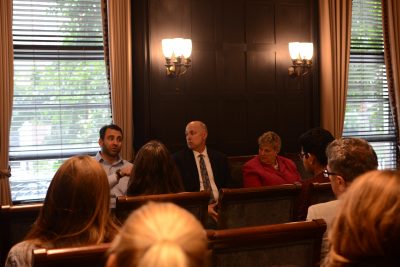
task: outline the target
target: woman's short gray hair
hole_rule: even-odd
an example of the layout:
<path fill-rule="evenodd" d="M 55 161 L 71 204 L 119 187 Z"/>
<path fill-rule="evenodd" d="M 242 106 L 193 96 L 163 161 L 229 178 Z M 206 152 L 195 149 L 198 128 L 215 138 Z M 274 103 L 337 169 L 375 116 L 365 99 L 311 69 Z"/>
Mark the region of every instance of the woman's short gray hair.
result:
<path fill-rule="evenodd" d="M 258 144 L 260 147 L 263 146 L 267 145 L 272 147 L 275 151 L 279 153 L 281 148 L 281 139 L 277 133 L 270 131 L 268 131 L 264 133 L 258 138 Z"/>

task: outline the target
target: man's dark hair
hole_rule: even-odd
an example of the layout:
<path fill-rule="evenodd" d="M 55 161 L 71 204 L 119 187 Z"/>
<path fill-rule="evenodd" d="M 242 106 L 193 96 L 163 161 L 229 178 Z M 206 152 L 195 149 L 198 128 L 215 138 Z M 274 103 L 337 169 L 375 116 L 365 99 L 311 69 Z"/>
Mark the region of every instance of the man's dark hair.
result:
<path fill-rule="evenodd" d="M 104 140 L 105 134 L 107 129 L 111 129 L 119 131 L 123 137 L 123 132 L 121 128 L 118 125 L 114 124 L 108 124 L 110 125 L 105 125 L 100 129 L 99 133 L 100 139 Z"/>
<path fill-rule="evenodd" d="M 299 144 L 302 149 L 304 153 L 308 153 L 313 154 L 321 165 L 327 165 L 326 147 L 331 143 L 334 139 L 333 135 L 328 131 L 322 128 L 317 127 L 309 130 L 303 134 L 299 138 Z"/>

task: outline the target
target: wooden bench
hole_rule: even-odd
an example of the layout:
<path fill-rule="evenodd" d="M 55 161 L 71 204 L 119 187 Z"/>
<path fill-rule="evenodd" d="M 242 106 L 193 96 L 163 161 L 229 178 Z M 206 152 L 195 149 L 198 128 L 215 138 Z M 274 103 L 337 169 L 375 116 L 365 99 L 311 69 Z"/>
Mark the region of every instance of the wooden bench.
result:
<path fill-rule="evenodd" d="M 37 203 L 35 204 L 11 205 L 4 205 L 0 207 L 0 262 L 0 266 L 3 266 L 8 253 L 12 246 L 19 242 L 23 240 L 25 236 L 30 230 L 32 225 L 36 219 L 43 204 L 41 203 Z"/>
<path fill-rule="evenodd" d="M 319 266 L 321 251 L 322 236 L 326 229 L 326 223 L 321 219 L 313 221 L 300 222 L 239 228 L 223 230 L 207 230 L 207 234 L 209 239 L 209 248 L 212 254 L 211 263 L 212 267 L 229 267 L 233 266 L 238 267 L 292 266 L 311 267 Z"/>
<path fill-rule="evenodd" d="M 208 205 L 210 197 L 209 193 L 204 191 L 200 192 L 187 192 L 168 194 L 151 195 L 135 196 L 121 196 L 117 198 L 116 203 L 116 207 L 115 212 L 117 217 L 122 224 L 124 222 L 131 212 L 137 209 L 144 204 L 150 201 L 163 202 L 171 202 L 176 204 L 189 211 L 205 226 L 207 221 L 208 213 Z"/>
<path fill-rule="evenodd" d="M 336 199 L 336 197 L 332 189 L 330 181 L 325 183 L 312 183 L 310 186 L 310 201 L 311 205 L 331 201 Z"/>
<path fill-rule="evenodd" d="M 258 225 L 282 223 L 295 221 L 297 210 L 297 203 L 301 189 L 301 184 L 286 184 L 288 185 L 268 186 L 252 188 L 228 189 L 221 189 L 219 195 L 218 212 L 219 214 L 218 229 L 223 229 Z"/>
<path fill-rule="evenodd" d="M 106 253 L 110 246 L 110 243 L 104 243 L 104 244 L 76 247 L 67 248 L 49 249 L 34 249 L 32 253 L 33 253 L 33 267 L 71 267 L 69 266 L 78 267 L 104 267 L 107 260 L 107 256 Z"/>

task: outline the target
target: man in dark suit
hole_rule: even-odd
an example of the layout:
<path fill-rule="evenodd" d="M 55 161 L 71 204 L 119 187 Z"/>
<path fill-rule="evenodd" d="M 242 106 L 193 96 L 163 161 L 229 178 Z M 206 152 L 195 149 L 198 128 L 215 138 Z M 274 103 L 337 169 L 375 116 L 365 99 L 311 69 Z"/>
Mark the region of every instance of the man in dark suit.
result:
<path fill-rule="evenodd" d="M 218 214 L 215 209 L 218 199 L 218 190 L 221 188 L 226 187 L 231 179 L 231 175 L 227 158 L 224 154 L 206 147 L 206 141 L 208 134 L 206 125 L 200 121 L 193 121 L 187 124 L 185 131 L 187 146 L 188 147 L 174 154 L 173 157 L 180 172 L 182 177 L 185 190 L 191 192 L 206 190 L 210 190 L 210 204 L 208 210 L 209 215 L 217 222 Z"/>

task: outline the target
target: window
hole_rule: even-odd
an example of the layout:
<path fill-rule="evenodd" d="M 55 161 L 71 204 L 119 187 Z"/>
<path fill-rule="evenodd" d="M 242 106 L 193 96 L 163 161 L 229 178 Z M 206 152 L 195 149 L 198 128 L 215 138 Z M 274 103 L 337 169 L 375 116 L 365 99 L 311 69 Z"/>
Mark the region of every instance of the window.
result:
<path fill-rule="evenodd" d="M 107 81 L 104 60 L 101 10 L 100 0 L 37 0 L 25 1 L 13 0 L 14 79 L 14 95 L 12 121 L 10 135 L 10 165 L 12 169 L 12 176 L 10 180 L 13 201 L 21 201 L 43 199 L 50 181 L 60 164 L 68 157 L 79 154 L 94 154 L 98 149 L 98 130 L 105 124 L 111 123 L 110 94 Z"/>
<path fill-rule="evenodd" d="M 392 169 L 396 168 L 396 139 L 394 125 L 389 103 L 385 63 L 384 60 L 384 47 L 381 4 L 381 0 L 353 0 L 350 59 L 347 100 L 344 129 L 344 136 L 364 138 L 369 141 L 374 148 L 378 156 L 380 169 L 384 169 L 388 168 Z"/>

